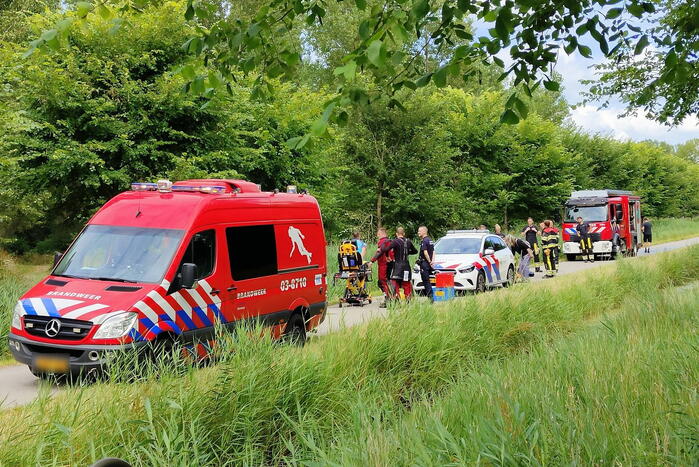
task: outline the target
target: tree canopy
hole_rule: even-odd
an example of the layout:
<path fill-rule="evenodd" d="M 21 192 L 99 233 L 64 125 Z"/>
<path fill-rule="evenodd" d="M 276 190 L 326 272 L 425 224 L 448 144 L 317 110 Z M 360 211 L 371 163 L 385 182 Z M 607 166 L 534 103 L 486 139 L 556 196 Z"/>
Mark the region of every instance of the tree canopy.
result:
<path fill-rule="evenodd" d="M 503 123 L 515 123 L 528 115 L 527 99 L 540 85 L 553 92 L 560 88 L 552 70 L 560 53 L 593 55 L 586 38 L 591 38 L 604 55 L 615 60 L 605 67 L 602 82 L 591 90 L 591 97 L 622 96 L 631 110 L 641 107 L 657 120 L 676 122 L 697 111 L 697 2 L 670 0 L 665 2 L 637 0 L 436 0 L 347 1 L 331 0 L 267 0 L 252 2 L 188 0 L 183 15 L 193 26 L 183 48 L 197 59 L 180 68 L 189 92 L 209 97 L 218 89 L 229 88 L 239 75 L 251 76 L 253 97 L 269 94 L 276 79 L 292 79 L 303 60 L 325 60 L 338 82 L 319 119 L 307 134 L 291 141 L 299 149 L 312 137 L 324 134 L 330 121 L 344 125 L 349 116 L 347 105 L 364 105 L 377 100 L 402 109 L 401 90 L 413 90 L 431 84 L 444 88 L 451 76 L 467 80 L 493 66 L 500 68 L 499 80 L 510 78 L 514 87 L 501 116 Z M 128 10 L 143 11 L 148 5 L 161 4 L 161 0 L 98 0 L 77 2 L 71 12 L 31 43 L 30 53 L 37 48 L 59 48 L 69 29 L 95 15 L 111 20 L 114 28 L 120 27 Z M 467 24 L 471 19 L 489 26 L 487 33 L 476 37 Z M 431 64 L 421 59 L 429 50 L 439 58 Z M 322 33 L 326 27 L 336 31 L 331 39 Z M 651 42 L 655 50 L 648 55 L 642 55 Z M 501 57 L 508 55 L 507 67 Z M 634 56 L 644 57 L 639 63 Z"/>
<path fill-rule="evenodd" d="M 295 48 L 316 40 L 326 56 L 300 62 L 294 80 L 272 79 L 274 94 L 256 95 L 256 76 L 239 74 L 225 92 L 213 92 L 208 96 L 181 92 L 189 80 L 182 69 L 190 65 L 200 74 L 218 73 L 215 63 L 196 63 L 182 46 L 201 26 L 185 19 L 186 1 L 173 1 L 118 15 L 86 14 L 79 26 L 66 29 L 60 50 L 26 54 L 31 35 L 61 22 L 65 14 L 61 6 L 24 10 L 22 4 L 0 43 L 0 225 L 0 240 L 15 251 L 62 249 L 99 206 L 135 181 L 151 181 L 159 178 L 242 177 L 259 183 L 267 190 L 295 184 L 319 198 L 328 235 L 338 239 L 358 227 L 368 234 L 379 225 L 413 228 L 425 223 L 436 236 L 446 229 L 498 223 L 511 226 L 527 217 L 560 219 L 560 207 L 572 189 L 613 188 L 634 190 L 644 197 L 644 212 L 655 217 L 699 214 L 699 178 L 695 142 L 674 147 L 666 144 L 621 142 L 604 135 L 588 135 L 568 122 L 569 107 L 559 91 L 539 87 L 523 98 L 529 118 L 514 125 L 503 123 L 501 117 L 514 89 L 496 79 L 492 66 L 482 68 L 483 79 L 449 79 L 443 88 L 432 83 L 414 91 L 405 87 L 391 96 L 377 94 L 371 105 L 344 107 L 348 119 L 343 127 L 329 120 L 324 130 L 330 136 L 315 138 L 302 148 L 288 146 L 288 139 L 318 131 L 317 117 L 336 96 L 336 78 L 323 61 L 341 60 L 339 51 L 353 46 L 347 36 L 299 36 Z M 372 93 L 377 85 L 372 78 L 358 72 L 354 79 Z M 422 66 L 437 67 L 441 58 L 430 51 Z M 401 106 L 389 106 L 391 99 L 402 101 Z"/>

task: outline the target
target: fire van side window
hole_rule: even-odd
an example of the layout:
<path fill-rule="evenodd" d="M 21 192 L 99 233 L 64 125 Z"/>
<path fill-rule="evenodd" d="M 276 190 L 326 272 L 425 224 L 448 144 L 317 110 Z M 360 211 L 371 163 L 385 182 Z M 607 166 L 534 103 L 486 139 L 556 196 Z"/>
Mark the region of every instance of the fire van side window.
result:
<path fill-rule="evenodd" d="M 236 280 L 242 280 L 249 279 L 277 274 L 278 268 L 275 233 L 273 225 L 230 227 L 226 229 L 226 234 L 232 278 Z"/>
<path fill-rule="evenodd" d="M 197 280 L 205 278 L 212 274 L 215 264 L 215 230 L 206 230 L 193 235 L 181 260 L 175 278 L 172 283 L 170 288 L 170 292 L 181 289 L 180 283 L 181 277 L 180 272 L 184 263 L 194 263 L 197 267 Z"/>

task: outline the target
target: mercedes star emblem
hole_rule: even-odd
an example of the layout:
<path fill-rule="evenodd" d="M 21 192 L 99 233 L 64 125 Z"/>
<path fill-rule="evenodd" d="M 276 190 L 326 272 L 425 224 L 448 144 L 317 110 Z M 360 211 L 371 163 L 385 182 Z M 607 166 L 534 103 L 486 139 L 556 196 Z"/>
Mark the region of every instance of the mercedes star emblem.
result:
<path fill-rule="evenodd" d="M 50 337 L 54 337 L 58 335 L 59 331 L 60 331 L 61 325 L 60 321 L 57 319 L 51 319 L 47 324 L 45 330 L 45 334 Z"/>

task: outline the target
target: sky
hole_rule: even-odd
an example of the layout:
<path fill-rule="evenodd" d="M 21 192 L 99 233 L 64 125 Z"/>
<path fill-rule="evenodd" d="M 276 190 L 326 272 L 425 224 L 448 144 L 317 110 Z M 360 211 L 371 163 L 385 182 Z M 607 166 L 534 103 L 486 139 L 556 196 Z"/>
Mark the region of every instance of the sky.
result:
<path fill-rule="evenodd" d="M 649 139 L 663 141 L 672 144 L 682 143 L 689 139 L 699 138 L 699 120 L 696 116 L 685 119 L 682 125 L 671 128 L 643 117 L 641 112 L 636 116 L 622 118 L 618 117 L 624 111 L 625 106 L 617 100 L 611 100 L 608 108 L 598 110 L 599 105 L 591 104 L 579 106 L 571 111 L 571 120 L 580 127 L 590 132 L 608 135 L 620 140 L 627 140 L 640 141 Z M 594 79 L 594 73 L 587 68 L 602 61 L 598 58 L 587 59 L 576 53 L 569 56 L 563 51 L 559 56 L 559 61 L 555 69 L 563 76 L 563 95 L 569 104 L 573 105 L 582 102 L 581 92 L 587 87 L 579 82 L 584 79 Z"/>
<path fill-rule="evenodd" d="M 598 103 L 577 106 L 571 110 L 570 120 L 579 127 L 591 133 L 597 133 L 623 141 L 630 140 L 634 141 L 653 140 L 663 141 L 673 145 L 680 144 L 692 138 L 699 138 L 699 119 L 695 116 L 686 118 L 682 125 L 669 127 L 644 117 L 641 110 L 638 115 L 622 118 L 618 116 L 625 110 L 625 105 L 618 100 L 610 99 L 609 106 L 604 109 L 598 109 Z M 555 70 L 562 75 L 563 96 L 570 105 L 579 104 L 583 100 L 581 94 L 586 88 L 579 80 L 594 79 L 594 72 L 589 68 L 596 64 L 602 63 L 603 56 L 597 47 L 596 42 L 587 35 L 580 41 L 592 49 L 594 56 L 590 59 L 582 57 L 577 51 L 570 55 L 561 50 Z M 493 23 L 474 21 L 473 26 L 477 36 L 488 35 L 488 28 L 493 27 Z M 511 62 L 507 48 L 498 55 L 504 62 L 507 67 Z"/>

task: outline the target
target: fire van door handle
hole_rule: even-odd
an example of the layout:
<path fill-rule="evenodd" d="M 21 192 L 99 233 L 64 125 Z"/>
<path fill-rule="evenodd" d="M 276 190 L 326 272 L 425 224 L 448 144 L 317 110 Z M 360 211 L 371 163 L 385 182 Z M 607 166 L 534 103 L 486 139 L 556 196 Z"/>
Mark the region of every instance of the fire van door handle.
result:
<path fill-rule="evenodd" d="M 210 293 L 214 295 L 218 295 L 220 292 L 220 290 L 218 289 L 212 289 Z"/>
<path fill-rule="evenodd" d="M 231 286 L 227 288 L 228 293 L 229 292 L 237 290 L 237 287 L 235 286 Z"/>

